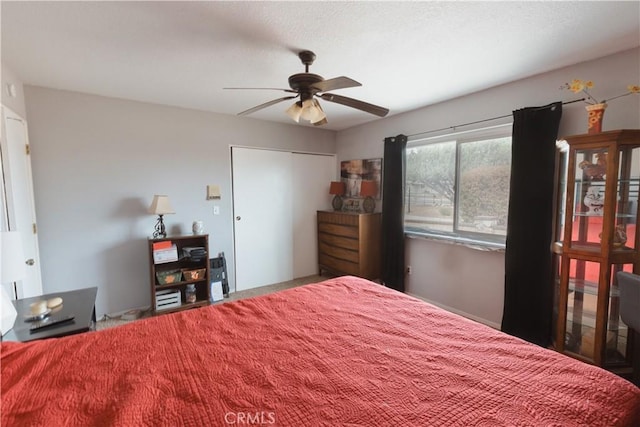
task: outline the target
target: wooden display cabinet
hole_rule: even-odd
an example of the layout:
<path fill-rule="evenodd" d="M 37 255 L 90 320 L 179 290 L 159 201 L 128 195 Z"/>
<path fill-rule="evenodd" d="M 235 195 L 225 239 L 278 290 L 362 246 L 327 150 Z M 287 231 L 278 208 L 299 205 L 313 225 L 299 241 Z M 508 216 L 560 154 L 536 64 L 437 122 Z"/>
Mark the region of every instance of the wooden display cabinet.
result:
<path fill-rule="evenodd" d="M 559 261 L 555 334 L 555 346 L 558 351 L 623 375 L 631 374 L 632 366 L 633 335 L 622 321 L 619 314 L 619 291 L 615 274 L 620 270 L 640 274 L 640 239 L 637 225 L 639 214 L 640 150 L 640 130 L 619 130 L 593 134 L 578 135 L 565 138 L 569 146 L 566 185 L 566 202 L 562 241 L 554 245 Z"/>
<path fill-rule="evenodd" d="M 148 246 L 150 270 L 150 289 L 152 314 L 157 315 L 204 306 L 210 304 L 210 275 L 208 235 L 186 235 L 148 240 Z M 160 284 L 156 273 L 174 271 L 193 270 L 204 269 L 204 274 L 195 279 L 191 280 L 183 276 L 180 280 L 165 284 Z M 154 262 L 154 243 L 169 242 L 176 245 L 177 253 L 177 260 L 168 262 Z M 180 306 L 159 309 L 156 302 L 156 295 L 157 291 L 174 291 L 173 294 L 176 298 L 179 291 Z M 184 255 L 184 248 L 197 247 L 204 248 L 206 254 L 197 261 L 193 261 Z M 187 296 L 187 285 L 194 285 L 196 297 L 194 302 L 189 302 Z"/>

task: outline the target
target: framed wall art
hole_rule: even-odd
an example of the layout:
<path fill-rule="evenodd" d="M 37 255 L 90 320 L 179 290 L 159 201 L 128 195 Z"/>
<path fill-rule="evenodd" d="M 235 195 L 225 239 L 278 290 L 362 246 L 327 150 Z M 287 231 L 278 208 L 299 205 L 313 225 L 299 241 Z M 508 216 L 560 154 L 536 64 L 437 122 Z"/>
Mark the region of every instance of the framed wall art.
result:
<path fill-rule="evenodd" d="M 376 190 L 376 195 L 371 197 L 379 201 L 382 196 L 382 158 L 377 158 L 373 159 L 364 159 L 341 161 L 341 180 L 346 184 L 345 203 L 345 210 L 360 210 L 361 203 L 359 199 L 365 198 L 361 193 L 361 185 L 363 180 L 375 182 Z"/>

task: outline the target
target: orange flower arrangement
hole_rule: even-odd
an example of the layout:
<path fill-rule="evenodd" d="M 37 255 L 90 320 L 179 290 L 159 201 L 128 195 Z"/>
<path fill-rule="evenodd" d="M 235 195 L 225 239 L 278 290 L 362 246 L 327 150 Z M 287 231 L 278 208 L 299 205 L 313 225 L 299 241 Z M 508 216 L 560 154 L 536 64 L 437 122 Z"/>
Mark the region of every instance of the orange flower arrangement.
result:
<path fill-rule="evenodd" d="M 640 85 L 628 85 L 627 88 L 628 91 L 623 94 L 618 95 L 608 99 L 609 100 L 604 99 L 601 101 L 599 101 L 593 97 L 589 91 L 594 87 L 593 81 L 587 80 L 573 79 L 571 83 L 566 83 L 560 87 L 563 89 L 568 89 L 575 93 L 583 92 L 587 97 L 583 100 L 588 104 L 604 104 L 608 101 L 622 97 L 632 94 L 640 93 Z"/>

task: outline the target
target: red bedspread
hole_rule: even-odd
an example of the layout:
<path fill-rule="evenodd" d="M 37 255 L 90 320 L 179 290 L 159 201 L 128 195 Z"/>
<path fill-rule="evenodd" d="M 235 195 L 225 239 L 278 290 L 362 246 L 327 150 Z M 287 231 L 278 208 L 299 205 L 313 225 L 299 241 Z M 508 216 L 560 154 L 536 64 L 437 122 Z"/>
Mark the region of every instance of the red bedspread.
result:
<path fill-rule="evenodd" d="M 362 279 L 343 277 L 270 295 L 143 320 L 112 329 L 34 343 L 1 343 L 2 426 L 116 425 L 219 426 L 229 425 L 340 426 L 605 426 L 640 425 L 640 388 L 603 370 L 538 347 Z"/>

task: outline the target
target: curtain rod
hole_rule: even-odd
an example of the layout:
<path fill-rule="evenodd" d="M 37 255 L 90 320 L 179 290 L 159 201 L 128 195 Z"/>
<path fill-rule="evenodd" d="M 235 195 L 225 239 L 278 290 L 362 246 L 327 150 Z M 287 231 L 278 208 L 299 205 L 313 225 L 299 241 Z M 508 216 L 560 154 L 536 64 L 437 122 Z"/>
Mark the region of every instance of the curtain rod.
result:
<path fill-rule="evenodd" d="M 446 130 L 456 130 L 456 128 L 467 126 L 480 123 L 491 121 L 504 118 L 510 117 L 513 115 L 511 114 L 504 115 L 495 117 L 462 124 L 454 126 L 450 126 L 448 127 L 421 132 L 413 134 L 407 135 L 408 138 L 426 134 L 431 133 L 438 132 Z M 587 98 L 582 98 L 571 101 L 567 101 L 562 103 L 562 105 L 565 105 L 583 101 Z M 540 109 L 547 108 L 547 106 L 537 108 Z"/>

